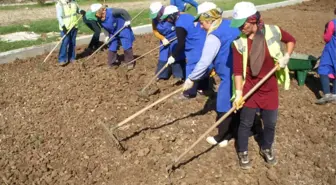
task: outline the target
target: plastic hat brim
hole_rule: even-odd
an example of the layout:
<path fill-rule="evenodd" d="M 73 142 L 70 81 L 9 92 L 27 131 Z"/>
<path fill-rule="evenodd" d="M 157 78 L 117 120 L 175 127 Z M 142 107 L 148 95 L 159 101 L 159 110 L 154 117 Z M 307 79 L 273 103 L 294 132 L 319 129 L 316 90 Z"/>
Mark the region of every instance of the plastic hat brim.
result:
<path fill-rule="evenodd" d="M 247 18 L 243 18 L 241 19 L 232 19 L 231 22 L 230 27 L 233 27 L 238 28 L 242 26 L 246 22 Z"/>
<path fill-rule="evenodd" d="M 164 20 L 169 16 L 167 15 L 163 15 L 159 18 L 162 20 Z"/>
<path fill-rule="evenodd" d="M 199 19 L 201 15 L 199 14 L 200 15 L 196 15 L 194 21 L 195 22 L 197 22 Z"/>
<path fill-rule="evenodd" d="M 151 19 L 155 19 L 157 17 L 158 13 L 150 13 L 149 16 Z"/>

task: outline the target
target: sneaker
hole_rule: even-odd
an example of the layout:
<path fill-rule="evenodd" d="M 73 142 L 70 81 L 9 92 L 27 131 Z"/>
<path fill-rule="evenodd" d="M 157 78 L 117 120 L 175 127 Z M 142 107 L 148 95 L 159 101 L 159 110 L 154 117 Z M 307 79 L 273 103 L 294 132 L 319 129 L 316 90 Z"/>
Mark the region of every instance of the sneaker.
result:
<path fill-rule="evenodd" d="M 277 161 L 274 154 L 272 149 L 264 149 L 266 150 L 260 149 L 260 154 L 265 160 L 268 164 L 275 165 L 277 164 Z"/>
<path fill-rule="evenodd" d="M 322 105 L 332 101 L 334 101 L 335 97 L 334 96 L 336 95 L 329 94 L 325 94 L 322 98 L 318 99 L 315 103 L 319 105 Z"/>
<path fill-rule="evenodd" d="M 59 62 L 59 66 L 63 66 L 67 65 L 67 62 Z"/>
<path fill-rule="evenodd" d="M 224 140 L 222 141 L 218 144 L 220 148 L 221 147 L 222 148 L 227 146 L 229 141 L 228 140 Z"/>
<path fill-rule="evenodd" d="M 238 152 L 239 163 L 241 168 L 245 170 L 249 169 L 251 168 L 251 164 L 248 156 L 248 152 L 246 151 L 244 152 Z"/>
<path fill-rule="evenodd" d="M 331 97 L 331 102 L 334 102 L 335 104 L 336 100 L 336 94 L 333 94 Z"/>
<path fill-rule="evenodd" d="M 209 144 L 214 145 L 215 145 L 219 143 L 214 139 L 216 138 L 209 136 L 211 137 L 207 137 L 206 140 Z"/>
<path fill-rule="evenodd" d="M 228 140 L 224 140 L 218 143 L 215 138 L 211 136 L 210 136 L 206 138 L 206 140 L 209 144 L 213 145 L 217 145 L 218 144 L 220 148 L 221 147 L 226 147 L 228 144 Z"/>

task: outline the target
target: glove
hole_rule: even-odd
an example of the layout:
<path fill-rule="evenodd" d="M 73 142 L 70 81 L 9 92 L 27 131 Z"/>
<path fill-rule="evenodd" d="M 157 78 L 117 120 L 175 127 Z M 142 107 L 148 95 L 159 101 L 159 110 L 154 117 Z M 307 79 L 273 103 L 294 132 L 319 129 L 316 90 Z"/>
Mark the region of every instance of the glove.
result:
<path fill-rule="evenodd" d="M 82 14 L 84 16 L 86 13 L 86 11 L 82 10 L 80 10 L 80 14 Z"/>
<path fill-rule="evenodd" d="M 236 109 L 237 110 L 238 110 L 244 106 L 242 105 L 246 102 L 243 101 L 242 92 L 241 90 L 236 90 L 236 95 L 235 99 L 233 103 Z"/>
<path fill-rule="evenodd" d="M 109 38 L 111 37 L 107 36 L 106 35 L 104 42 L 104 44 L 108 44 Z"/>
<path fill-rule="evenodd" d="M 188 78 L 187 79 L 184 83 L 183 86 L 183 91 L 186 91 L 192 88 L 194 84 L 194 82 Z"/>
<path fill-rule="evenodd" d="M 171 55 L 168 59 L 167 64 L 170 65 L 174 63 L 175 62 L 175 58 L 172 56 Z"/>
<path fill-rule="evenodd" d="M 129 26 L 131 23 L 131 21 L 125 21 L 124 26 L 125 27 Z"/>
<path fill-rule="evenodd" d="M 287 52 L 283 57 L 278 60 L 279 66 L 281 68 L 285 68 L 287 65 L 290 59 L 290 56 Z"/>
<path fill-rule="evenodd" d="M 210 73 L 210 77 L 212 77 L 216 76 L 216 72 L 213 68 Z"/>
<path fill-rule="evenodd" d="M 65 26 L 64 24 L 62 27 L 64 34 L 67 34 L 68 31 L 66 27 Z"/>
<path fill-rule="evenodd" d="M 170 43 L 165 37 L 162 41 L 163 45 L 166 46 L 170 44 Z"/>

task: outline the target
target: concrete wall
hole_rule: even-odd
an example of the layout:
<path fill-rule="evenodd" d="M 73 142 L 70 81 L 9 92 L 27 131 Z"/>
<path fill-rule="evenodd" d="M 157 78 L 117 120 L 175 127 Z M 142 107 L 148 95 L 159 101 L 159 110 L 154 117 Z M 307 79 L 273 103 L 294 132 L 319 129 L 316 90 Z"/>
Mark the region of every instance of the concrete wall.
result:
<path fill-rule="evenodd" d="M 0 64 L 8 63 L 13 61 L 17 58 L 24 59 L 36 56 L 36 55 L 40 55 L 51 51 L 53 47 L 58 43 L 56 42 L 38 46 L 33 46 L 31 47 L 18 49 L 0 53 Z M 287 1 L 257 6 L 258 11 L 263 11 L 279 7 L 287 6 L 297 4 L 307 0 L 289 0 Z M 135 34 L 138 35 L 150 33 L 152 32 L 152 28 L 150 24 L 147 25 L 145 25 L 132 28 Z M 82 36 L 77 38 L 77 44 L 78 46 L 90 43 L 91 35 L 86 35 L 88 36 Z M 223 13 L 223 17 L 230 17 L 232 14 L 232 10 L 228 10 L 230 11 L 224 11 Z M 103 41 L 104 37 L 102 33 L 100 39 Z"/>

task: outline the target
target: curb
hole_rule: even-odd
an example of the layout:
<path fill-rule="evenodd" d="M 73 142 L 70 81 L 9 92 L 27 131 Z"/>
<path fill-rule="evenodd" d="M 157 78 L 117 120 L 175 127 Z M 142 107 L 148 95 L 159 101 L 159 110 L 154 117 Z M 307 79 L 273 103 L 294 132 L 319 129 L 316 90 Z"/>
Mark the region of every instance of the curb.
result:
<path fill-rule="evenodd" d="M 43 44 L 45 45 L 34 46 L 12 50 L 5 52 L 0 53 L 0 64 L 3 64 L 11 62 L 17 59 L 17 58 L 22 59 L 33 57 L 44 54 L 46 52 L 50 52 L 57 42 L 52 42 L 54 43 Z M 292 5 L 298 4 L 308 0 L 288 0 L 286 1 L 269 4 L 262 5 L 258 5 L 257 8 L 259 11 L 263 11 L 276 8 Z M 132 29 L 135 35 L 147 34 L 152 32 L 152 27 L 151 23 L 146 25 L 134 27 Z M 76 45 L 79 46 L 86 44 L 90 41 L 91 37 L 91 35 L 84 35 L 86 36 L 77 37 L 76 41 Z M 231 17 L 233 10 L 229 10 L 227 11 L 223 11 L 223 17 L 227 18 Z M 104 35 L 105 34 L 101 34 L 100 36 L 100 40 L 103 41 Z"/>

